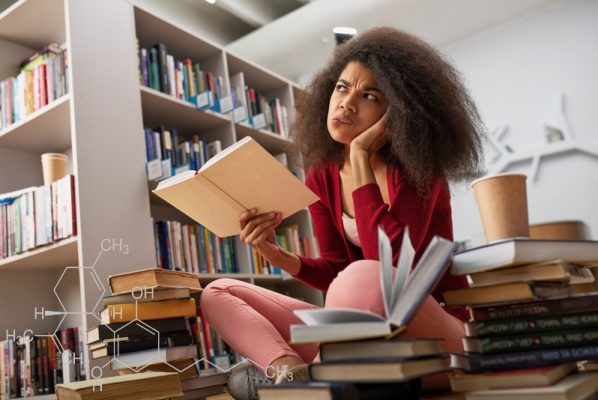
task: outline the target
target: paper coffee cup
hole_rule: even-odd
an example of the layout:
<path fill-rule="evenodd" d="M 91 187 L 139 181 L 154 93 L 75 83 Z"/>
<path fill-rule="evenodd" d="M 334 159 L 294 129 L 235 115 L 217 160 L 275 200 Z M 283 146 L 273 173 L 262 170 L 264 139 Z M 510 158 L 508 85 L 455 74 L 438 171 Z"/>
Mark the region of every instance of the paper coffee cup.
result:
<path fill-rule="evenodd" d="M 474 181 L 471 185 L 475 195 L 487 243 L 512 238 L 529 238 L 529 227 L 526 184 L 526 174 L 507 173 L 484 177 Z"/>
<path fill-rule="evenodd" d="M 553 222 L 548 222 L 530 225 L 530 239 L 556 240 L 590 240 L 586 224 L 582 221 L 551 221 Z"/>
<path fill-rule="evenodd" d="M 41 155 L 42 168 L 44 181 L 44 185 L 47 185 L 65 176 L 67 168 L 68 158 L 66 155 L 59 153 L 45 153 Z"/>

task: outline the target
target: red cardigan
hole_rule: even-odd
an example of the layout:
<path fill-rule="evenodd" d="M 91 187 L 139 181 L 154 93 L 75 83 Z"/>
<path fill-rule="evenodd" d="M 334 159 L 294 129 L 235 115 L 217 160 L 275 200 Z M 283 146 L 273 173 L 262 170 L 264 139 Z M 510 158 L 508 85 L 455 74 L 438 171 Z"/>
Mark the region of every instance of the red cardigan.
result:
<path fill-rule="evenodd" d="M 389 236 L 393 251 L 393 264 L 397 263 L 405 225 L 409 227 L 411 240 L 416 252 L 416 261 L 420 258 L 432 237 L 436 235 L 452 240 L 452 222 L 449 190 L 445 181 L 437 180 L 433 183 L 428 200 L 423 200 L 397 169 L 388 168 L 387 178 L 391 207 L 385 205 L 378 185 L 374 183 L 365 185 L 352 192 L 358 234 L 362 248 L 357 247 L 347 240 L 342 223 L 341 195 L 339 165 L 332 163 L 320 169 L 309 168 L 305 182 L 321 199 L 309 207 L 320 252 L 320 258 L 312 258 L 300 257 L 302 267 L 296 277 L 311 286 L 326 291 L 337 274 L 352 262 L 362 259 L 378 260 L 377 226 L 381 225 Z M 450 289 L 467 287 L 466 278 L 453 276 L 447 272 L 432 294 L 439 303 L 443 301 L 442 292 Z M 468 313 L 463 309 L 447 309 L 450 313 L 463 320 L 468 320 Z"/>

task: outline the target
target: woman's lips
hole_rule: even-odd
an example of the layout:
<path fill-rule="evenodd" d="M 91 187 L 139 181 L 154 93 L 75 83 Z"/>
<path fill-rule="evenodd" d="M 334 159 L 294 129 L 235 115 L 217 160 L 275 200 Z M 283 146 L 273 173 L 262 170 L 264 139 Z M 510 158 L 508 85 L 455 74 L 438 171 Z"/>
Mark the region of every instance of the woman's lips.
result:
<path fill-rule="evenodd" d="M 333 122 L 340 123 L 338 124 L 350 125 L 353 123 L 352 121 L 346 118 L 342 117 L 335 117 L 334 119 L 333 117 Z"/>

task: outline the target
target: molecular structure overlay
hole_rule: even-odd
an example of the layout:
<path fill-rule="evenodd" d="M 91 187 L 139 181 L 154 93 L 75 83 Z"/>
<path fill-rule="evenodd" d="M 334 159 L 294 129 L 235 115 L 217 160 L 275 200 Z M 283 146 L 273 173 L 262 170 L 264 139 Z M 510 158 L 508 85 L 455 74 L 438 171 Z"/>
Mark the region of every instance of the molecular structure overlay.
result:
<path fill-rule="evenodd" d="M 200 364 L 207 365 L 219 372 L 228 373 L 239 365 L 249 362 L 261 368 L 269 378 L 274 378 L 282 374 L 287 374 L 287 380 L 292 381 L 293 377 L 287 366 L 275 367 L 271 366 L 263 367 L 248 358 L 244 358 L 239 362 L 227 368 L 223 368 L 208 358 L 202 357 L 196 357 L 193 362 L 181 369 L 167 361 L 164 346 L 161 347 L 160 333 L 148 323 L 138 318 L 138 301 L 151 301 L 154 296 L 153 287 L 137 287 L 132 290 L 131 295 L 135 301 L 135 318 L 123 325 L 119 324 L 118 329 L 113 329 L 108 323 L 103 326 L 113 334 L 113 353 L 104 364 L 93 366 L 90 371 L 91 378 L 94 391 L 103 389 L 101 380 L 105 369 L 111 365 L 113 369 L 128 369 L 134 373 L 140 372 L 153 364 L 163 364 L 180 373 L 190 368 L 199 368 Z M 65 363 L 72 364 L 83 363 L 82 354 L 78 357 L 72 352 L 65 349 L 59 338 L 61 326 L 68 315 L 84 315 L 93 317 L 101 324 L 100 308 L 101 301 L 107 291 L 95 269 L 103 254 L 107 252 L 119 252 L 125 255 L 129 255 L 129 247 L 120 239 L 102 239 L 101 244 L 101 249 L 92 266 L 66 266 L 52 289 L 62 310 L 48 310 L 43 307 L 34 309 L 34 319 L 43 319 L 51 317 L 60 318 L 53 333 L 45 334 L 36 334 L 30 329 L 25 330 L 22 336 L 17 336 L 14 329 L 12 333 L 6 332 L 6 339 L 11 338 L 19 344 L 33 341 L 33 337 L 46 337 L 56 345 L 57 356 L 62 358 L 63 368 L 67 368 Z M 63 302 L 58 289 L 68 273 L 73 270 L 89 276 L 95 287 L 86 287 L 86 291 L 97 291 L 97 301 L 90 310 L 74 311 L 69 311 Z M 126 339 L 132 329 L 155 338 L 155 347 L 152 347 L 151 355 L 141 363 L 136 361 L 135 365 L 130 365 L 121 357 L 120 343 Z M 112 308 L 110 316 L 115 320 L 123 315 L 123 309 Z"/>

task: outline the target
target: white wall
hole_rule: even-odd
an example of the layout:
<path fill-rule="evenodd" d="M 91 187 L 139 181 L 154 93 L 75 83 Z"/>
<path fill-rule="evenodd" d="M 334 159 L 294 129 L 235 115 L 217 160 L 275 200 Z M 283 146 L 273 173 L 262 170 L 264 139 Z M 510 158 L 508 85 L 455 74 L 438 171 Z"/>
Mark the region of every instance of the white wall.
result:
<path fill-rule="evenodd" d="M 598 0 L 575 0 L 544 10 L 525 19 L 513 22 L 443 49 L 462 73 L 488 128 L 492 129 L 500 124 L 509 124 L 510 130 L 504 140 L 516 150 L 524 151 L 545 145 L 543 124 L 554 119 L 555 105 L 559 92 L 564 92 L 567 115 L 576 141 L 592 143 L 598 149 Z M 530 223 L 568 219 L 582 219 L 589 225 L 592 237 L 598 238 L 598 159 L 579 153 L 567 153 L 542 161 L 535 183 L 528 180 L 528 195 Z M 482 230 L 472 193 L 467 187 L 454 187 L 453 200 L 453 211 L 455 238 L 478 236 Z M 507 171 L 530 172 L 531 162 L 510 167 Z"/>

